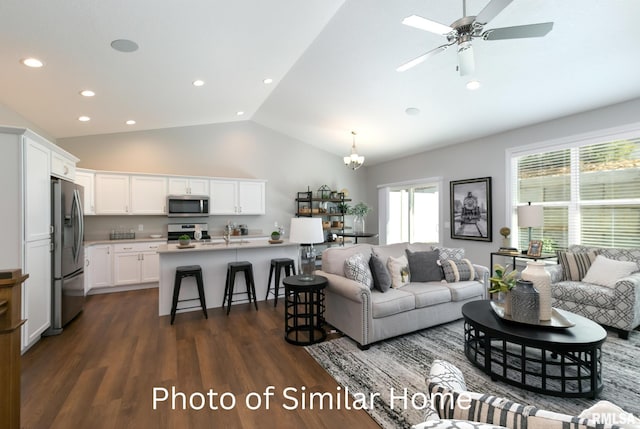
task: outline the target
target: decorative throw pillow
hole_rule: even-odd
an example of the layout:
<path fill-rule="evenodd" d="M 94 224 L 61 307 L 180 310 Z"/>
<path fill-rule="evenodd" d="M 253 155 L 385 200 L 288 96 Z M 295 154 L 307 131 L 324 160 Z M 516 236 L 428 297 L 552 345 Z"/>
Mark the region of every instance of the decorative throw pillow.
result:
<path fill-rule="evenodd" d="M 449 260 L 462 260 L 465 255 L 465 248 L 454 248 L 434 247 L 434 251 L 435 250 L 439 251 L 440 261 Z"/>
<path fill-rule="evenodd" d="M 358 282 L 371 289 L 373 283 L 372 279 L 372 275 L 367 261 L 365 261 L 364 256 L 360 253 L 356 253 L 345 260 L 344 267 L 345 277 Z"/>
<path fill-rule="evenodd" d="M 581 281 L 586 274 L 596 257 L 596 253 L 592 251 L 590 252 L 571 253 L 571 252 L 558 251 L 557 254 L 558 259 L 563 271 L 563 280 Z"/>
<path fill-rule="evenodd" d="M 627 261 L 620 261 L 607 258 L 601 255 L 598 255 L 593 262 L 582 280 L 583 282 L 590 283 L 613 288 L 618 280 L 625 277 L 638 270 L 638 266 L 635 262 Z"/>
<path fill-rule="evenodd" d="M 379 290 L 384 293 L 391 287 L 391 277 L 389 272 L 383 261 L 376 255 L 372 254 L 369 261 L 369 266 L 372 274 L 373 280 L 373 287 Z"/>
<path fill-rule="evenodd" d="M 640 419 L 627 412 L 618 406 L 606 400 L 601 400 L 591 407 L 583 411 L 578 417 L 595 421 L 597 423 L 604 423 L 604 419 L 606 418 L 608 422 L 612 422 L 619 425 L 622 427 L 638 427 L 632 425 L 640 425 Z"/>
<path fill-rule="evenodd" d="M 407 249 L 406 254 L 411 275 L 411 281 L 416 282 L 420 282 L 439 281 L 443 279 L 442 269 L 438 263 L 439 259 L 439 251 L 427 251 L 413 252 Z"/>
<path fill-rule="evenodd" d="M 387 262 L 387 266 L 391 277 L 391 288 L 399 288 L 409 283 L 410 282 L 410 278 L 408 262 L 407 258 L 404 255 L 398 258 L 389 257 Z"/>
<path fill-rule="evenodd" d="M 462 392 L 467 390 L 467 388 L 462 371 L 453 364 L 445 360 L 435 359 L 431 366 L 429 376 L 425 383 L 429 386 L 434 383 L 454 391 Z"/>
<path fill-rule="evenodd" d="M 448 260 L 442 261 L 442 267 L 444 274 L 445 280 L 450 283 L 461 281 L 472 280 L 475 278 L 475 270 L 471 261 L 467 259 L 463 259 L 459 261 L 450 259 Z"/>

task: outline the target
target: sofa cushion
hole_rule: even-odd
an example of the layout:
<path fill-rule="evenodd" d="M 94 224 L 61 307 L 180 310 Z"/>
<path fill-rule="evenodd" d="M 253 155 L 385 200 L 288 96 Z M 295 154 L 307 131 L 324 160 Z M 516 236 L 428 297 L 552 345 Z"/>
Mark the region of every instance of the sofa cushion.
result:
<path fill-rule="evenodd" d="M 412 282 L 420 282 L 439 281 L 443 279 L 443 273 L 439 263 L 439 251 L 420 251 L 414 252 L 406 248 L 406 254 L 408 262 L 411 279 Z"/>
<path fill-rule="evenodd" d="M 616 304 L 615 295 L 615 289 L 603 286 L 583 282 L 569 281 L 563 281 L 553 285 L 551 289 L 553 298 L 567 302 L 573 302 L 579 304 L 592 306 L 609 309 L 614 309 Z"/>
<path fill-rule="evenodd" d="M 361 253 L 367 261 L 371 254 L 371 245 L 365 243 L 352 246 L 340 247 L 333 247 L 325 249 L 322 254 L 322 271 L 332 274 L 344 276 L 344 261 L 356 253 Z"/>
<path fill-rule="evenodd" d="M 391 287 L 391 278 L 385 262 L 381 260 L 378 256 L 372 253 L 369 262 L 369 267 L 370 267 L 373 279 L 374 287 L 384 293 Z"/>
<path fill-rule="evenodd" d="M 454 260 L 448 259 L 441 262 L 445 280 L 450 283 L 455 282 L 469 280 L 473 280 L 475 277 L 475 270 L 472 263 L 468 259 Z"/>
<path fill-rule="evenodd" d="M 601 255 L 598 255 L 582 280 L 584 282 L 613 288 L 618 280 L 628 276 L 639 269 L 636 263 L 631 261 L 620 261 L 607 258 Z"/>
<path fill-rule="evenodd" d="M 431 251 L 435 250 L 432 244 L 426 243 L 408 243 L 406 248 L 413 252 L 427 251 Z"/>
<path fill-rule="evenodd" d="M 377 246 L 372 246 L 372 253 L 374 253 L 378 256 L 384 261 L 388 261 L 388 258 L 391 257 L 397 258 L 405 255 L 405 251 L 408 247 L 408 243 L 404 242 L 402 243 L 397 243 L 385 245 Z"/>
<path fill-rule="evenodd" d="M 426 307 L 452 301 L 451 300 L 451 291 L 447 286 L 439 282 L 412 282 L 402 288 L 402 291 L 409 292 L 414 295 L 415 303 L 415 307 L 418 308 Z"/>
<path fill-rule="evenodd" d="M 592 251 L 607 258 L 622 261 L 633 261 L 637 263 L 640 270 L 640 248 L 632 248 L 628 249 L 616 248 L 599 248 L 580 245 L 572 245 L 568 248 L 570 252 L 585 252 Z"/>
<path fill-rule="evenodd" d="M 596 257 L 596 252 L 592 251 L 586 252 L 567 252 L 559 251 L 557 254 L 558 259 L 563 271 L 563 280 L 581 281 L 587 272 Z"/>
<path fill-rule="evenodd" d="M 465 248 L 451 248 L 439 247 L 435 246 L 433 250 L 438 250 L 440 253 L 440 260 L 442 261 L 451 259 L 456 260 L 462 260 L 465 255 Z"/>
<path fill-rule="evenodd" d="M 461 281 L 453 283 L 447 283 L 446 286 L 450 289 L 451 295 L 451 300 L 455 302 L 462 301 L 472 298 L 480 296 L 484 296 L 485 289 L 483 284 L 477 281 L 472 280 L 468 281 Z"/>
<path fill-rule="evenodd" d="M 346 278 L 356 281 L 371 289 L 373 286 L 373 280 L 371 271 L 368 264 L 369 257 L 365 260 L 364 256 L 360 253 L 356 253 L 345 260 L 344 265 L 344 274 Z"/>
<path fill-rule="evenodd" d="M 402 289 L 395 289 L 391 288 L 386 293 L 382 293 L 374 289 L 371 293 L 372 309 L 372 316 L 374 319 L 381 318 L 408 311 L 415 309 L 415 298 L 413 294 L 405 291 Z"/>
<path fill-rule="evenodd" d="M 599 421 L 603 420 L 603 417 L 607 417 L 611 421 L 617 422 L 619 424 L 630 425 L 637 425 L 632 427 L 640 427 L 640 419 L 616 405 L 606 400 L 601 400 L 591 407 L 583 411 L 578 417 L 583 418 L 590 419 L 594 421 Z"/>
<path fill-rule="evenodd" d="M 391 288 L 399 288 L 409 283 L 410 279 L 410 274 L 408 265 L 408 261 L 405 255 L 403 255 L 397 258 L 393 257 L 389 257 L 387 263 L 387 267 L 389 271 L 391 278 Z"/>

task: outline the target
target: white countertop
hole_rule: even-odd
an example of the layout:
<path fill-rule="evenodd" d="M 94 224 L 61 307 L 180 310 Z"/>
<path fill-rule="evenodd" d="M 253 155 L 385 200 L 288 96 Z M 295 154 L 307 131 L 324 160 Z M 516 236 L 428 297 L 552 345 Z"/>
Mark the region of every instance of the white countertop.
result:
<path fill-rule="evenodd" d="M 266 248 L 272 248 L 292 246 L 298 246 L 298 243 L 292 243 L 284 239 L 282 243 L 271 244 L 267 238 L 263 240 L 249 240 L 237 238 L 232 238 L 230 244 L 216 240 L 215 242 L 207 243 L 198 243 L 194 242 L 190 243 L 195 247 L 183 248 L 179 248 L 179 244 L 175 243 L 161 245 L 158 249 L 158 253 L 162 254 L 211 251 L 247 249 Z"/>
<path fill-rule="evenodd" d="M 109 244 L 130 243 L 145 242 L 162 242 L 166 243 L 168 237 L 164 236 L 160 238 L 143 237 L 134 239 L 122 239 L 112 240 L 108 239 L 100 240 L 84 240 L 84 246 L 98 245 Z"/>

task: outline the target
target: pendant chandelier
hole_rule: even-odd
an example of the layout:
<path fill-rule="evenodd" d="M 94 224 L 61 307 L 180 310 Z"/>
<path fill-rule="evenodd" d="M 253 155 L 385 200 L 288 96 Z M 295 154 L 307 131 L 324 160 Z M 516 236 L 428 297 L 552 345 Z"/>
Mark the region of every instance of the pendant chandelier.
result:
<path fill-rule="evenodd" d="M 350 156 L 345 156 L 343 159 L 346 166 L 353 170 L 356 170 L 362 166 L 364 162 L 364 156 L 357 155 L 355 140 L 356 132 L 352 130 L 351 134 L 353 135 L 353 142 Z"/>

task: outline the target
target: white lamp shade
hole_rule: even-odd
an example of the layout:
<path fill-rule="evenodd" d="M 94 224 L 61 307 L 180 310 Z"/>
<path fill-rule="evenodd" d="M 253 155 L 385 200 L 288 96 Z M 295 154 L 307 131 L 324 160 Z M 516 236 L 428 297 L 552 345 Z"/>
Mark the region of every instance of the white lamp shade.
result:
<path fill-rule="evenodd" d="M 539 205 L 527 205 L 525 206 L 519 206 L 517 210 L 518 214 L 518 227 L 539 227 L 543 226 L 544 222 L 543 207 Z"/>
<path fill-rule="evenodd" d="M 289 231 L 289 241 L 294 243 L 307 244 L 321 243 L 325 241 L 322 225 L 322 218 L 303 217 L 298 218 L 292 218 Z"/>

